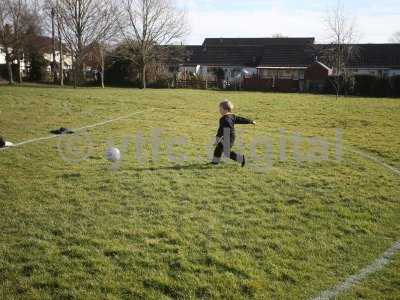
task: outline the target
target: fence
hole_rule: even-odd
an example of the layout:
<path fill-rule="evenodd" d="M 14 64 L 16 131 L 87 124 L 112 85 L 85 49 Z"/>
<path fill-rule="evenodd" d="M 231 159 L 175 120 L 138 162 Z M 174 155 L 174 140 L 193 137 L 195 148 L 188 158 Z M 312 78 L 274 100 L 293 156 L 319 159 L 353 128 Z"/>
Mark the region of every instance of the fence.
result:
<path fill-rule="evenodd" d="M 176 87 L 179 88 L 184 88 L 203 89 L 218 88 L 218 82 L 216 81 L 195 80 L 182 80 L 176 82 Z"/>

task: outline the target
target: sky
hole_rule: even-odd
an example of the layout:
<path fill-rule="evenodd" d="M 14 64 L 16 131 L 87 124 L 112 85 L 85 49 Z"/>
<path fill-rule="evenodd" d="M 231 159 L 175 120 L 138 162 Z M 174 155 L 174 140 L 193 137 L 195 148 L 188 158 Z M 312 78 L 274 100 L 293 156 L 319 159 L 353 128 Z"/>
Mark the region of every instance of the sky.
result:
<path fill-rule="evenodd" d="M 323 43 L 329 41 L 329 36 L 326 29 L 326 16 L 331 8 L 337 6 L 337 0 L 280 0 L 177 0 L 180 7 L 186 10 L 190 31 L 185 40 L 185 44 L 201 44 L 206 37 L 269 37 L 275 34 L 293 37 L 315 37 L 317 42 Z M 357 43 L 387 43 L 395 32 L 400 30 L 400 0 L 348 0 L 342 2 L 347 15 L 355 22 L 357 31 Z"/>

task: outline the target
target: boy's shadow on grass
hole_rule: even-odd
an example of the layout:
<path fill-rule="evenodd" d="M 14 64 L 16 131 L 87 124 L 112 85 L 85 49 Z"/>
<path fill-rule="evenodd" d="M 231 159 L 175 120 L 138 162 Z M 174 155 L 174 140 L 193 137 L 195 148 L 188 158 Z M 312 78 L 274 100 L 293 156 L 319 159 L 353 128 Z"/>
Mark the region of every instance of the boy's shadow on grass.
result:
<path fill-rule="evenodd" d="M 198 164 L 182 165 L 167 166 L 159 167 L 139 168 L 134 168 L 133 171 L 139 171 L 137 172 L 144 171 L 151 171 L 170 170 L 174 171 L 187 170 L 201 170 L 212 169 L 216 167 L 209 163 L 196 163 Z"/>

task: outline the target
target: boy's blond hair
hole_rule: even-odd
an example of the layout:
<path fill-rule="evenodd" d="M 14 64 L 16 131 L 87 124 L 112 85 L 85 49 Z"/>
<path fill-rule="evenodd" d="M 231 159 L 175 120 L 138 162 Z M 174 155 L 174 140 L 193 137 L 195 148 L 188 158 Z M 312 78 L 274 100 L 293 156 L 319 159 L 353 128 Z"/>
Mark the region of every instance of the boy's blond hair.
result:
<path fill-rule="evenodd" d="M 222 101 L 219 105 L 220 107 L 229 112 L 232 112 L 234 108 L 234 106 L 232 102 L 228 100 L 226 100 Z"/>

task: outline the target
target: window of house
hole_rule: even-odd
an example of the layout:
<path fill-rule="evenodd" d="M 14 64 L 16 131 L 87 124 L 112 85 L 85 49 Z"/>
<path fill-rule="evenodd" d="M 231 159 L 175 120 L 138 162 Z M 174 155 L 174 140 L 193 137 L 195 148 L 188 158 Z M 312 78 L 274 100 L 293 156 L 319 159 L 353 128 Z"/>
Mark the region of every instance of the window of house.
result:
<path fill-rule="evenodd" d="M 262 69 L 261 74 L 262 78 L 265 79 L 270 79 L 274 77 L 274 70 L 268 69 Z"/>
<path fill-rule="evenodd" d="M 280 70 L 279 73 L 279 78 L 286 79 L 292 79 L 293 75 L 293 72 L 290 70 Z"/>

